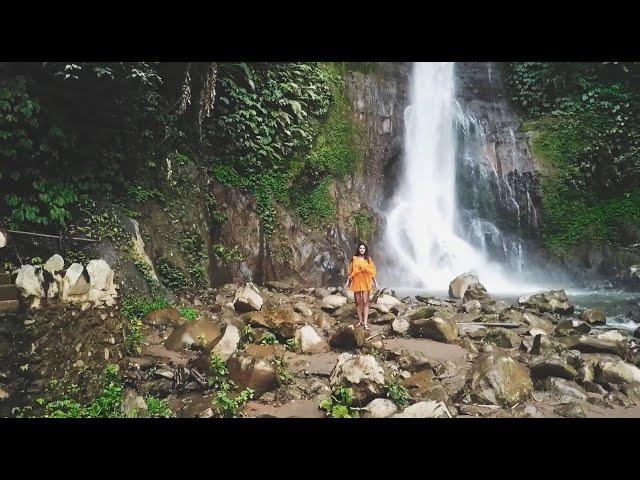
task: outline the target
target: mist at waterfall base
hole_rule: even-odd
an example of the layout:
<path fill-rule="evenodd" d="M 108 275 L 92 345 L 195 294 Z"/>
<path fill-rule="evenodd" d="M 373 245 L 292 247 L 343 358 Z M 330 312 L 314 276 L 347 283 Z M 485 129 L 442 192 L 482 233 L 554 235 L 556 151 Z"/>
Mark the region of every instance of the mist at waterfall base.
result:
<path fill-rule="evenodd" d="M 521 241 L 500 231 L 491 221 L 474 216 L 473 212 L 459 211 L 456 196 L 456 152 L 465 145 L 457 145 L 456 128 L 465 128 L 476 119 L 467 117 L 456 101 L 454 63 L 429 62 L 413 64 L 410 89 L 410 106 L 405 109 L 405 137 L 402 176 L 386 213 L 387 223 L 383 251 L 378 254 L 382 259 L 379 280 L 380 285 L 392 287 L 401 295 L 414 295 L 419 292 L 447 296 L 449 283 L 456 277 L 466 272 L 474 272 L 492 296 L 517 302 L 517 296 L 547 290 L 564 288 L 575 303 L 591 304 L 594 297 L 600 299 L 602 294 L 576 289 L 563 272 L 552 271 L 524 258 Z M 484 240 L 486 234 L 500 237 L 505 252 L 500 261 L 492 259 Z M 607 315 L 622 314 L 617 310 L 634 299 L 628 296 L 619 298 L 611 291 L 604 305 Z M 483 158 L 469 158 L 469 162 L 487 161 Z M 607 309 L 606 303 L 613 303 L 613 309 Z M 462 136 L 463 141 L 470 137 Z"/>

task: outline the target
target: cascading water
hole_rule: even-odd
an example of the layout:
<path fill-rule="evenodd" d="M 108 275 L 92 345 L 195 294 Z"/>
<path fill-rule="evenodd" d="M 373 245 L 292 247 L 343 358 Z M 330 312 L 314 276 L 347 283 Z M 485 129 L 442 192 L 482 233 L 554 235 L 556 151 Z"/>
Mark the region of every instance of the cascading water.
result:
<path fill-rule="evenodd" d="M 386 253 L 390 258 L 384 280 L 397 286 L 414 287 L 437 291 L 446 290 L 450 280 L 467 271 L 475 272 L 491 293 L 518 293 L 540 289 L 514 278 L 515 274 L 522 272 L 522 246 L 516 242 L 508 242 L 495 225 L 483 219 L 469 218 L 468 228 L 460 228 L 456 200 L 456 125 L 469 130 L 474 119 L 462 115 L 454 96 L 455 88 L 454 63 L 414 63 L 410 95 L 411 105 L 405 110 L 405 147 L 402 179 L 387 214 Z M 506 257 L 512 252 L 508 275 L 499 263 L 489 261 L 485 241 L 487 235 L 492 239 L 492 243 L 501 242 Z M 466 242 L 458 232 L 468 232 Z M 474 131 L 481 131 L 480 126 L 475 124 Z M 504 193 L 513 197 L 513 192 Z"/>

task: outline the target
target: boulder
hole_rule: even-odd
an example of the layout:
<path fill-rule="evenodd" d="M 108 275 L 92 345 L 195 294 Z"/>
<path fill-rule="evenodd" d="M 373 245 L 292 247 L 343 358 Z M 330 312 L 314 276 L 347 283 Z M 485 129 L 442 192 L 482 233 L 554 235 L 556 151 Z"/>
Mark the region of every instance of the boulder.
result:
<path fill-rule="evenodd" d="M 258 287 L 253 282 L 247 282 L 245 286 L 238 289 L 233 300 L 234 309 L 239 312 L 244 312 L 259 311 L 262 307 L 263 303 L 263 299 L 260 294 Z"/>
<path fill-rule="evenodd" d="M 397 355 L 396 361 L 401 368 L 410 372 L 415 372 L 427 368 L 433 368 L 433 361 L 422 352 L 413 350 L 401 350 Z"/>
<path fill-rule="evenodd" d="M 474 296 L 470 298 L 464 298 L 467 291 L 471 286 L 475 286 L 473 293 L 475 296 L 483 291 L 486 295 L 486 289 L 481 285 L 477 276 L 469 272 L 460 275 L 450 282 L 448 293 L 450 298 L 462 299 L 467 300 L 478 298 Z"/>
<path fill-rule="evenodd" d="M 334 389 L 340 387 L 347 387 L 352 389 L 354 402 L 356 406 L 363 406 L 375 398 L 384 396 L 384 388 L 385 382 L 384 371 L 382 367 L 372 355 L 353 355 L 349 353 L 342 353 L 338 358 L 338 362 L 332 371 L 330 377 L 330 384 Z"/>
<path fill-rule="evenodd" d="M 538 330 L 543 332 L 547 335 L 551 335 L 554 331 L 554 324 L 550 321 L 546 319 L 536 315 L 530 312 L 524 312 L 522 315 L 522 321 L 526 324 Z"/>
<path fill-rule="evenodd" d="M 289 307 L 283 306 L 279 307 L 267 308 L 258 311 L 247 313 L 244 317 L 251 326 L 268 329 L 273 333 L 281 340 L 286 340 L 294 337 L 297 329 L 301 327 L 304 323 L 301 317 Z"/>
<path fill-rule="evenodd" d="M 408 320 L 415 320 L 420 319 L 429 318 L 433 317 L 436 311 L 436 307 L 421 307 L 408 313 L 407 316 Z"/>
<path fill-rule="evenodd" d="M 484 337 L 484 341 L 492 343 L 503 348 L 518 348 L 522 342 L 520 336 L 511 329 L 497 327 L 499 328 L 490 328 Z"/>
<path fill-rule="evenodd" d="M 131 389 L 127 389 L 124 394 L 121 406 L 121 410 L 125 417 L 129 418 L 144 417 L 148 417 L 148 407 L 143 397 L 137 394 L 135 390 Z"/>
<path fill-rule="evenodd" d="M 595 308 L 586 310 L 582 313 L 580 317 L 582 321 L 592 325 L 602 325 L 606 324 L 606 317 L 603 311 L 599 309 Z"/>
<path fill-rule="evenodd" d="M 296 302 L 293 307 L 294 311 L 300 314 L 304 317 L 309 317 L 313 316 L 313 309 L 303 302 Z"/>
<path fill-rule="evenodd" d="M 381 398 L 377 398 L 368 403 L 365 407 L 365 411 L 362 418 L 385 418 L 389 417 L 397 412 L 397 407 L 394 402 L 388 399 Z"/>
<path fill-rule="evenodd" d="M 586 413 L 583 406 L 575 402 L 571 402 L 560 406 L 554 409 L 554 413 L 567 418 L 586 418 Z"/>
<path fill-rule="evenodd" d="M 409 331 L 410 325 L 409 321 L 404 318 L 400 317 L 397 317 L 392 323 L 392 331 L 400 335 L 403 335 Z"/>
<path fill-rule="evenodd" d="M 574 308 L 569 301 L 564 290 L 553 291 L 543 292 L 538 294 L 526 295 L 519 298 L 518 302 L 525 307 L 544 312 L 564 314 L 569 314 L 573 312 Z"/>
<path fill-rule="evenodd" d="M 626 356 L 627 346 L 622 342 L 608 340 L 604 340 L 583 335 L 578 337 L 572 336 L 574 337 L 559 338 L 558 340 L 571 349 L 574 349 L 584 353 L 608 353 L 622 357 Z"/>
<path fill-rule="evenodd" d="M 102 259 L 94 259 L 87 264 L 86 269 L 89 275 L 90 282 L 89 300 L 98 302 L 106 296 L 110 294 L 115 294 L 113 279 L 114 279 L 114 273 L 106 261 Z"/>
<path fill-rule="evenodd" d="M 366 338 L 365 330 L 361 328 L 355 328 L 349 325 L 343 325 L 338 328 L 329 341 L 331 347 L 341 349 L 352 350 L 358 348 L 362 348 Z"/>
<path fill-rule="evenodd" d="M 237 327 L 233 325 L 227 325 L 224 334 L 220 340 L 212 350 L 213 354 L 218 356 L 225 361 L 235 352 L 240 342 L 240 333 Z"/>
<path fill-rule="evenodd" d="M 392 311 L 398 314 L 399 308 L 403 303 L 395 297 L 387 294 L 381 294 L 377 299 L 375 305 L 381 313 L 388 313 Z M 381 311 L 385 309 L 388 311 Z"/>
<path fill-rule="evenodd" d="M 495 350 L 484 354 L 479 357 L 470 372 L 467 382 L 467 386 L 474 396 L 484 403 L 512 406 L 527 399 L 533 391 L 533 385 L 528 369 L 514 360 L 505 352 L 497 347 Z"/>
<path fill-rule="evenodd" d="M 37 308 L 41 299 L 45 296 L 44 287 L 43 289 L 44 278 L 42 272 L 42 268 L 31 265 L 23 265 L 19 270 L 15 282 L 16 287 L 18 288 L 22 297 L 32 300 L 32 307 Z"/>
<path fill-rule="evenodd" d="M 330 293 L 327 289 L 320 287 L 318 287 L 314 289 L 313 294 L 316 298 L 322 299 L 327 296 L 331 294 Z"/>
<path fill-rule="evenodd" d="M 629 384 L 624 384 L 621 389 L 621 390 L 629 399 L 632 403 L 640 407 L 640 383 L 631 383 Z"/>
<path fill-rule="evenodd" d="M 347 299 L 343 296 L 339 295 L 326 295 L 322 300 L 321 309 L 325 311 L 332 312 L 336 310 L 347 303 Z"/>
<path fill-rule="evenodd" d="M 89 276 L 84 267 L 84 266 L 78 263 L 72 263 L 66 271 L 62 281 L 62 287 L 61 296 L 62 300 L 67 300 L 69 296 L 82 296 L 87 295 L 90 289 Z"/>
<path fill-rule="evenodd" d="M 296 331 L 295 337 L 303 353 L 308 354 L 318 354 L 328 352 L 330 349 L 326 341 L 309 325 L 305 325 Z"/>
<path fill-rule="evenodd" d="M 586 400 L 588 397 L 587 392 L 575 382 L 563 378 L 553 377 L 547 377 L 542 384 L 544 390 L 560 396 L 567 396 L 577 398 L 581 400 Z"/>
<path fill-rule="evenodd" d="M 447 409 L 446 405 L 440 402 L 430 401 L 423 401 L 414 404 L 404 409 L 402 413 L 396 414 L 391 418 L 451 418 L 451 416 Z"/>
<path fill-rule="evenodd" d="M 465 313 L 480 313 L 481 311 L 481 303 L 477 300 L 470 300 L 462 305 L 462 308 Z"/>
<path fill-rule="evenodd" d="M 227 362 L 230 379 L 235 382 L 239 389 L 250 388 L 254 391 L 254 398 L 258 398 L 264 393 L 276 387 L 277 383 L 277 377 L 275 367 L 273 363 L 277 358 L 283 358 L 286 351 L 282 345 L 262 345 L 248 344 L 243 352 L 238 351 L 233 354 Z"/>
<path fill-rule="evenodd" d="M 63 257 L 58 254 L 55 254 L 47 260 L 43 267 L 47 271 L 53 274 L 58 271 L 64 270 L 64 261 Z"/>
<path fill-rule="evenodd" d="M 529 365 L 531 376 L 535 379 L 540 379 L 548 377 L 556 377 L 571 380 L 575 379 L 578 375 L 578 373 L 574 367 L 570 365 L 567 361 L 559 356 L 551 354 L 541 358 L 534 359 Z"/>
<path fill-rule="evenodd" d="M 146 325 L 150 325 L 166 327 L 172 327 L 179 326 L 187 322 L 187 321 L 174 306 L 168 306 L 163 309 L 151 312 L 144 316 L 141 322 Z"/>
<path fill-rule="evenodd" d="M 8 241 L 8 235 L 4 232 L 0 230 L 0 248 L 3 248 L 7 245 Z"/>
<path fill-rule="evenodd" d="M 287 293 L 292 293 L 295 288 L 294 284 L 278 281 L 266 281 L 265 285 L 268 289 L 276 292 Z"/>
<path fill-rule="evenodd" d="M 590 325 L 584 321 L 572 319 L 567 319 L 558 323 L 558 324 L 555 328 L 555 333 L 558 335 L 564 335 L 585 334 L 589 333 L 591 329 Z"/>
<path fill-rule="evenodd" d="M 459 333 L 455 323 L 443 319 L 438 317 L 425 318 L 410 321 L 410 333 L 414 336 L 431 339 L 440 342 L 449 343 L 458 338 Z"/>
<path fill-rule="evenodd" d="M 479 283 L 475 283 L 470 285 L 465 292 L 463 297 L 463 301 L 476 300 L 487 300 L 490 298 L 485 287 Z"/>
<path fill-rule="evenodd" d="M 627 337 L 626 337 L 616 330 L 610 330 L 610 331 L 597 335 L 597 338 L 601 340 L 605 340 L 618 342 L 622 342 L 626 341 Z"/>
<path fill-rule="evenodd" d="M 222 338 L 221 328 L 210 320 L 205 318 L 201 318 L 193 322 L 188 322 L 174 329 L 170 336 L 164 342 L 164 346 L 169 350 L 177 352 L 195 345 L 204 348 L 211 347 Z"/>
<path fill-rule="evenodd" d="M 385 314 L 378 317 L 372 318 L 369 319 L 372 324 L 389 324 L 393 322 L 396 318 L 395 314 L 389 313 Z"/>
<path fill-rule="evenodd" d="M 402 386 L 406 388 L 413 399 L 430 400 L 447 403 L 450 402 L 449 397 L 445 389 L 439 381 L 435 377 L 431 370 L 425 369 L 414 374 L 408 378 L 401 381 Z"/>
<path fill-rule="evenodd" d="M 596 378 L 598 383 L 607 382 L 614 384 L 627 383 L 640 383 L 640 368 L 628 363 L 621 359 L 609 358 L 611 359 L 603 359 L 598 362 L 595 369 Z"/>
<path fill-rule="evenodd" d="M 482 312 L 486 314 L 501 314 L 510 307 L 505 301 L 501 300 L 491 300 L 482 302 Z"/>

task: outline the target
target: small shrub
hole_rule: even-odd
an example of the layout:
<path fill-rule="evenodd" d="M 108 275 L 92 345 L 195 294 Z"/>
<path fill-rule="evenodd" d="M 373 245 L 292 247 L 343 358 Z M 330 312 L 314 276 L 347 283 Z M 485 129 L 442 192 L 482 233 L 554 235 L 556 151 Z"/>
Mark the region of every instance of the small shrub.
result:
<path fill-rule="evenodd" d="M 336 418 L 356 418 L 360 416 L 358 410 L 352 407 L 353 399 L 352 389 L 345 387 L 341 387 L 333 392 L 330 399 L 323 400 L 319 405 L 320 408 L 328 412 L 329 417 Z"/>

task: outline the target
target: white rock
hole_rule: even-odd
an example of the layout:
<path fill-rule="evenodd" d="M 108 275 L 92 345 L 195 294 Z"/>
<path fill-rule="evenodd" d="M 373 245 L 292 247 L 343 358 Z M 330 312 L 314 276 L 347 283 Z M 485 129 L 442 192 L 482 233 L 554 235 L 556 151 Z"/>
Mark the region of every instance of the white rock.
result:
<path fill-rule="evenodd" d="M 377 398 L 372 401 L 365 407 L 366 411 L 363 415 L 364 418 L 385 418 L 389 417 L 397 412 L 397 407 L 394 402 L 388 399 L 381 398 Z"/>
<path fill-rule="evenodd" d="M 385 383 L 383 369 L 372 355 L 355 355 L 348 353 L 343 353 L 338 357 L 338 361 L 331 374 L 330 383 L 333 386 L 337 386 L 347 382 L 353 384 L 358 384 L 362 382 L 373 382 L 382 385 Z"/>
<path fill-rule="evenodd" d="M 213 348 L 212 353 L 218 355 L 225 361 L 235 352 L 240 341 L 240 334 L 238 328 L 233 325 L 227 325 L 224 335 L 215 347 Z"/>
<path fill-rule="evenodd" d="M 611 331 L 597 335 L 597 338 L 603 340 L 619 341 L 623 341 L 627 338 L 619 332 L 615 330 L 611 330 Z"/>
<path fill-rule="evenodd" d="M 2 248 L 6 246 L 8 241 L 7 234 L 3 233 L 5 232 L 0 231 L 0 248 Z"/>
<path fill-rule="evenodd" d="M 403 335 L 409 330 L 410 326 L 410 325 L 409 321 L 404 318 L 400 317 L 397 317 L 392 323 L 392 330 L 397 333 L 401 335 Z"/>
<path fill-rule="evenodd" d="M 199 415 L 198 413 L 198 418 L 210 418 L 214 417 L 214 413 L 212 409 L 213 408 L 208 408 L 202 412 Z"/>
<path fill-rule="evenodd" d="M 19 271 L 15 283 L 20 292 L 23 297 L 33 299 L 32 307 L 36 309 L 39 304 L 40 299 L 45 296 L 43 285 L 44 280 L 41 269 L 37 268 L 32 265 L 23 265 Z"/>
<path fill-rule="evenodd" d="M 59 254 L 55 254 L 47 260 L 43 268 L 49 272 L 53 274 L 55 271 L 59 271 L 64 269 L 64 260 Z"/>
<path fill-rule="evenodd" d="M 72 292 L 71 291 L 81 277 L 84 269 L 84 266 L 78 263 L 73 263 L 67 270 L 63 279 L 62 284 L 61 298 L 65 301 L 69 295 L 77 295 L 81 293 Z M 88 293 L 89 286 L 85 280 L 85 289 L 82 293 Z"/>
<path fill-rule="evenodd" d="M 328 295 L 328 296 L 323 297 L 321 307 L 323 310 L 334 311 L 338 308 L 342 306 L 347 303 L 347 298 L 340 295 Z"/>
<path fill-rule="evenodd" d="M 390 308 L 397 305 L 401 304 L 402 302 L 396 298 L 388 294 L 381 294 L 378 298 L 376 303 L 379 305 L 386 305 Z"/>
<path fill-rule="evenodd" d="M 636 382 L 640 383 L 640 370 L 639 368 L 620 359 L 603 359 L 598 362 L 598 366 L 600 371 L 599 378 L 612 383 L 631 383 Z"/>
<path fill-rule="evenodd" d="M 330 350 L 329 346 L 325 340 L 321 337 L 318 334 L 311 326 L 305 325 L 296 331 L 295 337 L 300 346 L 303 353 L 314 354 L 324 353 Z"/>
<path fill-rule="evenodd" d="M 450 282 L 449 287 L 449 296 L 452 298 L 462 299 L 470 286 L 475 284 L 480 283 L 478 277 L 472 273 L 468 272 L 458 276 Z"/>
<path fill-rule="evenodd" d="M 401 413 L 392 416 L 394 418 L 449 418 L 445 407 L 442 403 L 433 401 L 422 401 L 408 407 Z"/>
<path fill-rule="evenodd" d="M 132 239 L 133 249 L 135 253 L 139 260 L 146 264 L 149 269 L 150 276 L 156 281 L 159 281 L 155 271 L 152 263 L 145 250 L 145 245 L 140 233 L 139 229 L 139 225 L 137 221 L 133 219 L 131 219 L 132 224 L 134 228 L 134 234 L 132 235 Z"/>
<path fill-rule="evenodd" d="M 245 286 L 238 289 L 233 301 L 234 309 L 242 312 L 257 311 L 261 309 L 263 301 L 258 288 L 254 283 L 248 282 Z"/>
<path fill-rule="evenodd" d="M 91 290 L 96 290 L 106 292 L 110 290 L 113 285 L 113 279 L 114 273 L 106 261 L 102 259 L 95 260 L 91 260 L 86 267 L 88 274 L 89 272 Z"/>

